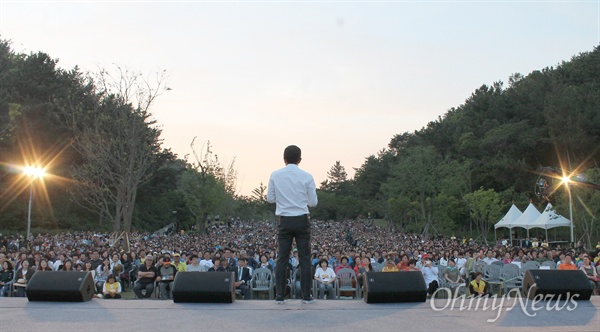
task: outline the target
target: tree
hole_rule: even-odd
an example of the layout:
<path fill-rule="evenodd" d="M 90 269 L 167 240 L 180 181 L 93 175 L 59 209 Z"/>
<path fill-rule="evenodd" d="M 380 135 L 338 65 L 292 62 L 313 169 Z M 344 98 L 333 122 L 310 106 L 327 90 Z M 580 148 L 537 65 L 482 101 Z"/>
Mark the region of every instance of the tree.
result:
<path fill-rule="evenodd" d="M 198 232 L 203 233 L 211 215 L 219 215 L 223 212 L 232 211 L 237 176 L 234 166 L 235 160 L 227 165 L 223 165 L 216 154 L 212 153 L 210 141 L 206 142 L 206 152 L 202 146 L 201 152 L 202 158 L 199 157 L 194 146 L 196 136 L 190 144 L 195 158 L 195 162 L 189 164 L 181 179 L 181 190 L 183 194 L 190 212 L 195 218 Z"/>
<path fill-rule="evenodd" d="M 265 203 L 266 203 L 267 187 L 261 182 L 259 187 L 252 190 L 252 200 L 260 204 Z"/>
<path fill-rule="evenodd" d="M 502 205 L 500 199 L 500 195 L 493 189 L 483 190 L 485 189 L 481 188 L 473 193 L 470 193 L 464 196 L 464 200 L 469 208 L 471 217 L 477 226 L 486 243 L 488 235 L 491 225 L 502 217 L 501 211 Z"/>
<path fill-rule="evenodd" d="M 321 183 L 321 190 L 331 191 L 339 194 L 347 180 L 347 173 L 345 170 L 344 166 L 341 165 L 340 161 L 336 161 L 335 163 L 327 173 L 327 179 Z"/>
<path fill-rule="evenodd" d="M 114 231 L 131 231 L 133 214 L 139 186 L 150 179 L 152 172 L 152 165 L 156 162 L 160 147 L 160 138 L 161 130 L 157 128 L 149 109 L 156 97 L 163 92 L 164 72 L 158 75 L 154 86 L 139 75 L 117 67 L 117 79 L 113 78 L 105 69 L 101 71 L 97 80 L 92 82 L 97 91 L 95 97 L 98 103 L 91 109 L 81 104 L 65 106 L 62 118 L 66 125 L 75 133 L 73 145 L 83 158 L 84 164 L 74 169 L 73 176 L 77 182 L 73 197 L 75 201 L 92 212 L 100 213 L 101 219 L 106 218 L 112 220 Z"/>
<path fill-rule="evenodd" d="M 423 230 L 423 234 L 428 236 L 430 227 L 435 227 L 434 223 L 435 221 L 434 209 L 436 197 L 439 191 L 439 184 L 438 171 L 441 159 L 438 153 L 431 147 L 415 147 L 406 149 L 402 154 L 398 156 L 398 162 L 392 166 L 389 179 L 382 187 L 383 192 L 390 198 L 395 197 L 408 196 L 411 201 L 415 201 L 419 207 L 419 214 L 418 221 Z"/>
<path fill-rule="evenodd" d="M 270 204 L 266 201 L 267 191 L 267 187 L 261 182 L 259 187 L 254 189 L 250 200 L 253 205 L 255 210 L 253 213 L 262 219 L 268 218 L 273 216 L 275 214 L 271 210 Z"/>

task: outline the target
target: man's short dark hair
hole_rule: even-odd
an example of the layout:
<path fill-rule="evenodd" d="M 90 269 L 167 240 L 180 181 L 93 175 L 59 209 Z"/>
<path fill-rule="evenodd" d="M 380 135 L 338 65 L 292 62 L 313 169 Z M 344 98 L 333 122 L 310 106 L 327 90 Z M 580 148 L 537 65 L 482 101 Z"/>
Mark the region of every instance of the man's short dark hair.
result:
<path fill-rule="evenodd" d="M 300 162 L 301 158 L 301 149 L 298 147 L 294 145 L 289 145 L 291 146 L 286 147 L 284 151 L 284 161 L 289 164 L 297 164 Z"/>

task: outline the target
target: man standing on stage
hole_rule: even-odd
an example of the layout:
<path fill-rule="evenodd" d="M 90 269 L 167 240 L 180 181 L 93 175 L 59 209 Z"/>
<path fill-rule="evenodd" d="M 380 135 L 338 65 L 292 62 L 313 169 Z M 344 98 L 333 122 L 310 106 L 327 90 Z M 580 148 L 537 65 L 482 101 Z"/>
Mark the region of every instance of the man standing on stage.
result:
<path fill-rule="evenodd" d="M 317 205 L 316 187 L 313 176 L 297 167 L 301 160 L 301 149 L 293 144 L 284 149 L 284 160 L 286 167 L 273 172 L 269 181 L 267 195 L 267 202 L 276 204 L 276 215 L 279 219 L 278 230 L 278 255 L 275 269 L 276 287 L 276 304 L 283 304 L 284 292 L 286 284 L 286 275 L 285 271 L 290 255 L 293 240 L 295 239 L 299 257 L 299 265 L 301 269 L 301 284 L 303 303 L 310 303 L 314 301 L 310 294 L 312 280 L 310 262 L 310 236 L 311 232 L 308 206 L 313 207 Z"/>

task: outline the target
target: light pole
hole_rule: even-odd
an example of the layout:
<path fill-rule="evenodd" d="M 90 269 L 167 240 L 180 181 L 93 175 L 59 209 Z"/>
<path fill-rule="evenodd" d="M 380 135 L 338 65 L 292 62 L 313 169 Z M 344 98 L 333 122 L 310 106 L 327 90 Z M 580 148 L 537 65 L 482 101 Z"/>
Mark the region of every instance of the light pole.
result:
<path fill-rule="evenodd" d="M 570 184 L 571 180 L 567 175 L 562 178 L 562 182 L 567 185 L 566 186 L 569 198 L 570 221 L 570 241 L 573 245 L 574 241 L 574 228 L 573 211 L 572 200 L 572 196 L 570 188 Z"/>
<path fill-rule="evenodd" d="M 28 211 L 28 219 L 27 228 L 26 241 L 29 241 L 31 226 L 31 215 L 33 195 L 33 185 L 36 178 L 42 178 L 45 173 L 44 169 L 37 167 L 31 167 L 27 166 L 29 167 L 25 167 L 24 172 L 26 175 L 33 178 L 30 183 L 30 193 Z"/>

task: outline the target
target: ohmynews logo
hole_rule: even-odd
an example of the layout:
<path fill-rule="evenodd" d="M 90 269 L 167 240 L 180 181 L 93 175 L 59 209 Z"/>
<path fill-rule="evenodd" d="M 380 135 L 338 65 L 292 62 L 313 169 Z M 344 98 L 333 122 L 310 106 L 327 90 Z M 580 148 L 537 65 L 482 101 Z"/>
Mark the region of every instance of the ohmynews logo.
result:
<path fill-rule="evenodd" d="M 513 304 L 505 310 L 509 312 L 519 303 L 524 314 L 529 317 L 535 317 L 538 311 L 546 308 L 547 312 L 552 310 L 559 311 L 565 309 L 568 311 L 572 311 L 576 309 L 578 304 L 576 300 L 581 294 L 572 294 L 568 291 L 565 296 L 552 294 L 538 294 L 530 301 L 531 290 L 535 288 L 536 284 L 529 288 L 526 299 L 521 294 L 520 288 L 511 289 L 505 296 L 494 295 L 490 297 L 471 297 L 467 298 L 465 294 L 453 297 L 448 296 L 447 300 L 444 306 L 438 307 L 435 300 L 430 301 L 431 309 L 437 312 L 445 310 L 450 306 L 449 310 L 454 310 L 458 301 L 460 300 L 458 310 L 461 311 L 481 310 L 485 312 L 489 310 L 498 312 L 494 319 L 487 319 L 487 322 L 492 323 L 496 322 L 503 310 L 505 300 L 515 298 Z M 432 295 L 433 300 L 440 291 L 444 291 L 449 295 L 453 292 L 447 288 L 438 288 Z M 549 301 L 545 305 L 538 306 L 540 301 Z M 455 295 L 459 293 L 460 289 L 462 285 L 455 290 Z M 483 301 L 483 307 L 479 306 Z"/>

